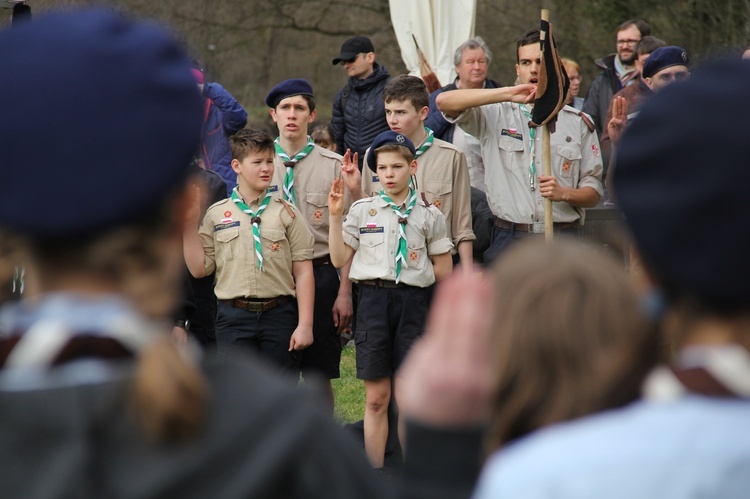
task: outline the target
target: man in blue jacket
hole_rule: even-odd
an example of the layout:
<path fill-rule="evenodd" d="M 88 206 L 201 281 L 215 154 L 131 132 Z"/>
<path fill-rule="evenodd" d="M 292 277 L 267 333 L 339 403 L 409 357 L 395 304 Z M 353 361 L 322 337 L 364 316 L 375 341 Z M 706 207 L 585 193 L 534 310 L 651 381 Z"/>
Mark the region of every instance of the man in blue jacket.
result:
<path fill-rule="evenodd" d="M 375 61 L 374 47 L 370 39 L 362 36 L 355 36 L 342 43 L 340 54 L 332 60 L 333 65 L 342 64 L 349 78 L 348 82 L 334 97 L 331 126 L 338 153 L 342 155 L 349 149 L 353 153 L 359 153 L 359 162 L 358 166 L 361 172 L 366 150 L 379 133 L 390 130 L 385 115 L 384 103 L 382 98 L 385 85 L 390 76 L 387 70 Z"/>
<path fill-rule="evenodd" d="M 237 185 L 237 176 L 231 167 L 231 149 L 227 138 L 245 127 L 247 123 L 247 113 L 235 98 L 217 82 L 206 83 L 204 74 L 201 69 L 194 67 L 193 74 L 203 97 L 204 107 L 204 119 L 201 138 L 200 155 L 205 169 L 217 172 L 225 181 L 227 185 L 227 197 L 231 194 L 232 189 Z"/>

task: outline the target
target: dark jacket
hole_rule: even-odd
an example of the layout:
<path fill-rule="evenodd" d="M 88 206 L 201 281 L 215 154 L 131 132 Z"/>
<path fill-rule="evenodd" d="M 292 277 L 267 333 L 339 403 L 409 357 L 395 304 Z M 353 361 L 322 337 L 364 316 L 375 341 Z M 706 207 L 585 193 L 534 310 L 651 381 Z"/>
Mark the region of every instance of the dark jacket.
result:
<path fill-rule="evenodd" d="M 246 126 L 248 115 L 236 99 L 218 83 L 206 83 L 203 90 L 204 102 L 204 120 L 202 132 L 200 153 L 206 169 L 215 171 L 224 179 L 227 185 L 227 197 L 237 183 L 237 176 L 231 167 L 231 149 L 228 138 Z"/>
<path fill-rule="evenodd" d="M 436 137 L 447 142 L 453 143 L 453 136 L 455 128 L 455 124 L 449 123 L 443 116 L 440 110 L 437 108 L 436 101 L 438 95 L 443 92 L 457 89 L 455 81 L 431 93 L 429 99 L 429 113 L 424 125 L 431 129 Z M 490 79 L 486 78 L 484 88 L 499 88 L 500 84 Z"/>
<path fill-rule="evenodd" d="M 616 73 L 614 62 L 616 54 L 611 54 L 607 56 L 596 60 L 595 64 L 601 68 L 602 72 L 596 76 L 589 89 L 582 110 L 592 118 L 598 134 L 600 138 L 602 130 L 606 125 L 602 123 L 609 106 L 610 102 L 614 94 L 623 87 Z"/>
<path fill-rule="evenodd" d="M 375 72 L 363 80 L 349 77 L 349 82 L 336 95 L 334 99 L 331 126 L 338 153 L 343 155 L 347 149 L 359 153 L 359 167 L 361 171 L 366 149 L 372 144 L 376 136 L 389 129 L 386 119 L 383 98 L 383 91 L 386 83 L 390 76 L 387 70 L 376 62 L 373 68 Z M 346 108 L 342 110 L 342 102 Z"/>

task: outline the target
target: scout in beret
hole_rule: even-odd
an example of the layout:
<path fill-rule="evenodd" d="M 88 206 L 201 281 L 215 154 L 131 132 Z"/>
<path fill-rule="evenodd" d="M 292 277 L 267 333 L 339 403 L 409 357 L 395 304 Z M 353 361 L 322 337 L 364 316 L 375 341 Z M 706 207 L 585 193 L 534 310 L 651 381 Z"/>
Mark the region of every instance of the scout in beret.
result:
<path fill-rule="evenodd" d="M 393 78 L 386 84 L 383 95 L 387 120 L 391 129 L 408 137 L 416 148 L 415 159 L 419 160 L 421 166 L 417 171 L 414 178 L 415 186 L 420 194 L 423 193 L 427 201 L 439 209 L 445 216 L 449 234 L 454 245 L 454 263 L 460 263 L 465 266 L 471 266 L 473 261 L 473 241 L 475 237 L 472 227 L 471 194 L 469 172 L 465 155 L 456 147 L 435 137 L 432 130 L 426 127 L 425 123 L 429 110 L 429 93 L 425 84 L 420 77 L 408 75 L 400 75 Z M 366 172 L 362 176 L 360 189 L 359 185 L 350 193 L 355 200 L 377 193 L 381 188 L 376 176 Z M 350 174 L 357 174 L 354 169 Z"/>
<path fill-rule="evenodd" d="M 232 149 L 232 169 L 237 173 L 238 185 L 233 189 L 230 197 L 211 206 L 201 222 L 198 199 L 191 205 L 184 237 L 185 260 L 192 275 L 197 279 L 216 272 L 215 294 L 218 299 L 216 334 L 218 354 L 224 356 L 236 349 L 251 349 L 272 361 L 290 375 L 299 377 L 299 352 L 313 344 L 312 329 L 314 286 L 311 257 L 314 238 L 294 206 L 273 196 L 270 187 L 274 172 L 274 143 L 269 135 L 245 128 L 230 138 Z"/>
<path fill-rule="evenodd" d="M 390 130 L 377 136 L 367 157 L 367 166 L 377 174 L 381 189 L 377 196 L 354 202 L 343 221 L 344 195 L 343 180 L 335 179 L 328 197 L 330 215 L 330 231 L 329 244 L 332 263 L 339 269 L 351 262 L 350 279 L 360 284 L 355 337 L 357 352 L 357 379 L 364 379 L 366 396 L 365 421 L 365 449 L 374 468 L 383 467 L 388 425 L 387 413 L 391 394 L 392 378 L 412 344 L 421 334 L 424 328 L 431 285 L 452 272 L 451 250 L 453 246 L 448 235 L 445 218 L 437 207 L 425 204 L 411 184 L 410 179 L 417 169 L 414 143 L 404 135 Z M 353 161 L 346 156 L 347 168 L 357 168 Z"/>
<path fill-rule="evenodd" d="M 349 324 L 352 316 L 352 296 L 351 283 L 348 278 L 348 268 L 342 269 L 341 278 L 331 263 L 328 246 L 329 220 L 327 198 L 331 183 L 341 174 L 341 155 L 316 145 L 308 133 L 316 115 L 316 109 L 312 86 L 306 79 L 296 78 L 281 81 L 269 91 L 266 100 L 270 114 L 278 129 L 278 135 L 274 141 L 276 156 L 274 160 L 275 169 L 270 189 L 276 197 L 282 199 L 298 208 L 314 237 L 312 261 L 315 280 L 315 308 L 313 320 L 314 341 L 311 347 L 301 352 L 301 369 L 303 377 L 307 379 L 312 375 L 327 380 L 339 378 L 342 346 L 340 334 Z M 332 415 L 334 406 L 333 389 L 329 380 L 323 384 L 327 393 L 326 401 Z M 347 210 L 350 203 L 347 198 L 344 206 Z"/>
<path fill-rule="evenodd" d="M 651 54 L 643 65 L 642 76 L 648 87 L 654 92 L 659 90 L 674 81 L 683 80 L 689 76 L 689 67 L 690 63 L 688 55 L 684 48 L 673 46 L 666 46 L 658 48 Z"/>

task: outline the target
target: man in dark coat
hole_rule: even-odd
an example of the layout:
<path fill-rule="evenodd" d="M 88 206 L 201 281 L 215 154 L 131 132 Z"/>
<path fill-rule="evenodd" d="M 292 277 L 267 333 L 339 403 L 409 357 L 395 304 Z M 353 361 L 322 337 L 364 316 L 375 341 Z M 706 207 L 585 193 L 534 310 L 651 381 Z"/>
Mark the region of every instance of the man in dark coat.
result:
<path fill-rule="evenodd" d="M 365 152 L 377 135 L 389 129 L 385 116 L 384 102 L 382 97 L 385 85 L 390 76 L 386 68 L 376 62 L 373 44 L 367 37 L 355 36 L 342 43 L 340 54 L 332 60 L 333 65 L 341 63 L 349 78 L 348 82 L 334 97 L 331 126 L 338 153 L 343 155 L 348 149 L 359 154 L 359 168 L 361 172 Z"/>

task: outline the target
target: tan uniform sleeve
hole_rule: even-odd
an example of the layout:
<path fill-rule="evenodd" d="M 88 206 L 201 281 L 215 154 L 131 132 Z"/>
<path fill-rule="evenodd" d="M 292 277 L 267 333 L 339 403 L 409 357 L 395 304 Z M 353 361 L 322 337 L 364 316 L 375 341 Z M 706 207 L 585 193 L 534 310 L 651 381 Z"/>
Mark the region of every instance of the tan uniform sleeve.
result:
<path fill-rule="evenodd" d="M 458 117 L 454 118 L 449 117 L 444 114 L 443 115 L 448 122 L 460 125 L 461 129 L 467 133 L 477 138 L 481 137 L 481 132 L 485 127 L 485 117 L 481 107 L 475 107 L 463 111 Z"/>
<path fill-rule="evenodd" d="M 579 175 L 578 188 L 591 187 L 595 189 L 601 197 L 603 195 L 602 178 L 603 166 L 602 157 L 597 134 L 589 131 L 587 127 L 581 123 L 582 133 L 581 141 L 582 149 L 582 156 Z"/>
<path fill-rule="evenodd" d="M 433 206 L 429 206 L 425 221 L 427 225 L 427 232 L 428 236 L 426 239 L 428 255 L 440 255 L 450 252 L 453 246 L 449 237 L 445 217 L 440 210 Z"/>
<path fill-rule="evenodd" d="M 214 230 L 214 224 L 210 209 L 205 215 L 199 229 L 199 234 L 205 256 L 204 259 L 204 265 L 207 275 L 212 273 L 216 270 L 215 257 Z"/>
<path fill-rule="evenodd" d="M 298 209 L 292 205 L 287 205 L 296 215 L 293 219 L 286 209 L 282 210 L 281 215 L 281 219 L 284 226 L 289 244 L 292 261 L 298 261 L 311 260 L 313 256 L 314 237 L 307 224 L 302 217 Z"/>
<path fill-rule="evenodd" d="M 465 155 L 463 153 L 457 152 L 454 157 L 453 166 L 453 183 L 454 203 L 451 215 L 452 239 L 453 244 L 456 246 L 462 241 L 467 240 L 473 240 L 476 238 L 473 232 L 471 205 L 471 191 L 468 167 Z"/>
<path fill-rule="evenodd" d="M 342 224 L 343 238 L 344 243 L 352 248 L 356 252 L 359 248 L 359 208 L 362 204 L 354 203 Z"/>

